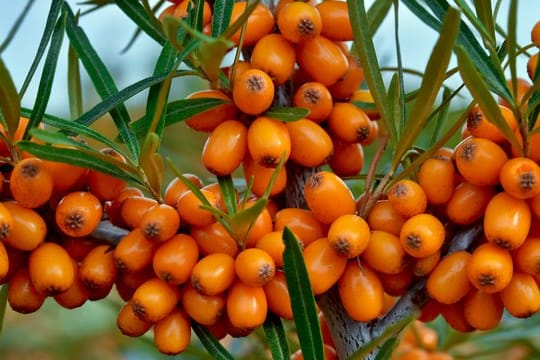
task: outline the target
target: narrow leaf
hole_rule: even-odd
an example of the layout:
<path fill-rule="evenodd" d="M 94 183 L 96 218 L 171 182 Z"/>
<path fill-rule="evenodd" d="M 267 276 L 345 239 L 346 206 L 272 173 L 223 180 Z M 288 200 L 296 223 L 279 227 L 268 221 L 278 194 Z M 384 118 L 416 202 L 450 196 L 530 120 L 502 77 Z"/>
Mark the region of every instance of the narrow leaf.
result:
<path fill-rule="evenodd" d="M 347 0 L 354 37 L 354 44 L 359 61 L 364 71 L 364 75 L 375 103 L 381 114 L 381 123 L 384 128 L 388 129 L 392 139 L 396 137 L 396 130 L 394 126 L 395 121 L 389 111 L 389 105 L 387 101 L 387 95 L 374 46 L 372 37 L 370 33 L 361 29 L 369 29 L 369 22 L 365 7 L 364 0 Z"/>
<path fill-rule="evenodd" d="M 265 321 L 263 327 L 266 337 L 268 346 L 270 351 L 272 355 L 272 360 L 287 360 L 290 358 L 290 354 L 289 347 L 287 341 L 287 335 L 284 329 L 283 324 L 279 316 L 269 312 Z"/>
<path fill-rule="evenodd" d="M 375 360 L 385 360 L 390 358 L 394 349 L 395 349 L 399 341 L 400 340 L 396 337 L 387 340 L 379 350 L 378 354 L 375 358 Z"/>
<path fill-rule="evenodd" d="M 246 240 L 256 219 L 261 213 L 268 203 L 268 199 L 263 197 L 259 199 L 249 207 L 245 207 L 239 210 L 234 216 L 230 216 L 228 220 L 229 224 L 231 230 L 234 235 L 232 236 L 238 241 L 240 249 L 244 247 Z"/>
<path fill-rule="evenodd" d="M 53 31 L 49 48 L 45 62 L 34 106 L 28 126 L 26 127 L 22 139 L 28 139 L 28 131 L 37 126 L 41 121 L 49 101 L 56 70 L 57 63 L 63 40 L 65 23 L 65 16 L 61 16 L 58 20 Z"/>
<path fill-rule="evenodd" d="M 310 112 L 309 109 L 300 107 L 273 107 L 264 113 L 264 116 L 280 120 L 286 122 L 290 122 L 299 120 L 304 118 L 308 116 Z"/>
<path fill-rule="evenodd" d="M 1 58 L 0 59 L 0 109 L 7 125 L 8 131 L 8 135 L 11 139 L 18 125 L 21 111 L 20 104 L 20 99 L 12 79 L 9 72 Z"/>
<path fill-rule="evenodd" d="M 233 355 L 228 352 L 215 337 L 207 328 L 195 322 L 192 322 L 191 326 L 201 342 L 212 357 L 217 360 L 234 360 Z"/>
<path fill-rule="evenodd" d="M 61 10 L 65 0 L 52 0 L 45 26 L 40 42 L 38 49 L 28 72 L 21 88 L 19 92 L 20 97 L 23 98 L 26 91 L 36 70 L 48 44 L 54 29 L 56 22 Z"/>
<path fill-rule="evenodd" d="M 434 102 L 446 76 L 446 70 L 449 63 L 452 52 L 459 28 L 460 20 L 460 14 L 458 10 L 450 8 L 447 13 L 442 26 L 440 35 L 430 56 L 421 85 L 417 94 L 414 106 L 410 114 L 402 135 L 397 145 L 394 155 L 392 164 L 393 170 L 397 167 L 406 151 L 410 148 L 425 125 L 432 110 Z"/>
<path fill-rule="evenodd" d="M 517 0 L 510 0 L 510 8 L 508 18 L 508 27 L 506 40 L 507 44 L 508 54 L 508 61 L 510 72 L 510 76 L 512 83 L 512 98 L 508 99 L 512 105 L 516 103 L 518 87 L 517 84 L 517 70 L 516 66 L 517 54 Z"/>
<path fill-rule="evenodd" d="M 213 9 L 212 30 L 212 37 L 218 37 L 223 34 L 229 25 L 233 8 L 234 2 L 229 0 L 215 0 Z"/>
<path fill-rule="evenodd" d="M 283 255 L 285 276 L 290 295 L 292 308 L 296 327 L 300 344 L 304 358 L 316 360 L 324 360 L 324 354 L 322 336 L 317 314 L 315 299 L 305 265 L 303 256 L 297 238 L 289 228 L 285 227 L 283 231 L 283 240 L 285 244 L 285 249 Z"/>
<path fill-rule="evenodd" d="M 160 141 L 159 135 L 150 132 L 147 136 L 142 148 L 139 160 L 141 168 L 142 168 L 147 179 L 148 183 L 155 194 L 161 194 L 161 187 L 165 168 L 163 160 L 161 156 L 158 152 Z"/>
<path fill-rule="evenodd" d="M 504 135 L 517 149 L 521 149 L 521 146 L 518 142 L 512 130 L 500 112 L 500 108 L 489 90 L 487 85 L 478 72 L 471 58 L 467 52 L 463 47 L 458 46 L 456 51 L 460 73 L 463 80 L 473 97 L 488 119 L 496 125 L 497 127 Z"/>
<path fill-rule="evenodd" d="M 1 335 L 3 328 L 6 309 L 7 304 L 8 290 L 8 285 L 4 283 L 1 287 L 0 292 L 0 335 Z"/>
<path fill-rule="evenodd" d="M 82 115 L 83 110 L 82 89 L 79 63 L 79 59 L 76 53 L 70 44 L 68 52 L 68 94 L 70 113 L 72 119 L 75 119 Z"/>
<path fill-rule="evenodd" d="M 115 0 L 115 2 L 120 9 L 142 30 L 153 39 L 162 45 L 166 42 L 166 38 L 162 31 L 159 23 L 156 19 L 151 17 L 146 11 L 142 5 L 138 1 L 126 0 Z"/>
<path fill-rule="evenodd" d="M 238 17 L 234 23 L 230 24 L 222 34 L 222 37 L 228 39 L 234 35 L 243 25 L 245 23 L 246 23 L 248 18 L 258 5 L 260 2 L 260 0 L 252 0 L 254 1 L 249 1 L 244 12 Z"/>
<path fill-rule="evenodd" d="M 217 177 L 220 189 L 224 202 L 226 206 L 227 212 L 230 216 L 234 216 L 237 212 L 237 193 L 233 181 L 232 177 L 230 176 L 219 176 Z"/>
<path fill-rule="evenodd" d="M 370 24 L 369 28 L 370 34 L 374 35 L 380 26 L 387 15 L 390 8 L 392 6 L 393 0 L 379 0 L 373 2 L 367 13 L 367 16 L 370 20 Z"/>
<path fill-rule="evenodd" d="M 17 146 L 22 151 L 26 151 L 43 159 L 48 160 L 66 163 L 95 170 L 127 181 L 143 184 L 143 182 L 133 173 L 121 170 L 119 166 L 105 161 L 96 155 L 90 155 L 90 154 L 77 149 L 61 147 L 56 147 L 49 145 L 38 144 L 30 141 L 19 141 Z"/>
<path fill-rule="evenodd" d="M 76 23 L 72 11 L 66 3 L 67 17 L 67 24 L 66 28 L 71 44 L 77 53 L 89 75 L 98 93 L 102 99 L 106 99 L 119 92 L 110 73 L 92 46 L 83 30 Z M 134 159 L 138 159 L 139 149 L 139 145 L 136 138 L 129 127 L 130 117 L 125 104 L 121 104 L 110 111 L 112 117 L 122 139 L 127 146 L 131 155 Z"/>
<path fill-rule="evenodd" d="M 31 7 L 35 1 L 36 0 L 29 0 L 20 14 L 17 18 L 14 23 L 3 42 L 0 45 L 0 53 L 2 53 L 9 45 L 15 36 L 26 16 L 29 12 Z"/>
<path fill-rule="evenodd" d="M 495 25 L 491 2 L 489 1 L 475 1 L 474 4 L 478 18 L 480 23 L 484 25 L 488 34 L 493 43 L 496 38 L 495 35 Z"/>

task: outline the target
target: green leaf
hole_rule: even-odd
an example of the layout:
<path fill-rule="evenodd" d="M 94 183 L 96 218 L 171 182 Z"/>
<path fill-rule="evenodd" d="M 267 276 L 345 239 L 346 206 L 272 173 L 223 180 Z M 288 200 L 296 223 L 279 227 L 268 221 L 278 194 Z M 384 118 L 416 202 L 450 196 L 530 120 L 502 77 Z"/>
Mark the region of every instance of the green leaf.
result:
<path fill-rule="evenodd" d="M 1 335 L 3 328 L 4 321 L 8 295 L 8 286 L 9 285 L 5 284 L 1 286 L 0 293 L 0 335 Z"/>
<path fill-rule="evenodd" d="M 223 34 L 229 25 L 234 4 L 234 2 L 229 0 L 215 0 L 213 9 L 212 30 L 212 37 L 218 37 Z"/>
<path fill-rule="evenodd" d="M 217 177 L 220 189 L 224 202 L 226 206 L 227 212 L 230 216 L 234 216 L 237 212 L 237 193 L 233 181 L 232 177 L 230 176 L 219 176 Z"/>
<path fill-rule="evenodd" d="M 387 95 L 374 46 L 372 37 L 370 33 L 361 29 L 368 29 L 370 25 L 365 8 L 364 0 L 347 0 L 354 37 L 354 43 L 360 64 L 364 71 L 364 75 L 375 103 L 381 114 L 381 124 L 383 128 L 388 129 L 391 139 L 396 139 L 397 133 L 394 125 L 395 121 L 389 111 L 390 107 L 387 100 Z"/>
<path fill-rule="evenodd" d="M 460 14 L 458 10 L 450 7 L 444 20 L 439 37 L 430 56 L 421 85 L 417 94 L 414 105 L 399 141 L 397 144 L 392 163 L 392 169 L 396 169 L 405 153 L 412 145 L 425 125 L 432 110 L 434 102 L 446 77 L 446 70 L 450 60 L 458 32 L 460 23 Z"/>
<path fill-rule="evenodd" d="M 71 119 L 75 119 L 80 117 L 83 112 L 82 88 L 79 63 L 79 59 L 76 53 L 70 44 L 68 52 L 68 96 Z"/>
<path fill-rule="evenodd" d="M 471 24 L 479 33 L 482 37 L 484 42 L 485 47 L 490 48 L 496 48 L 495 34 L 486 28 L 484 21 L 493 22 L 493 18 L 491 12 L 487 13 L 488 9 L 486 8 L 492 9 L 490 4 L 486 6 L 487 2 L 481 5 L 477 2 L 475 5 L 478 14 L 484 16 L 488 17 L 488 19 L 478 18 L 480 17 L 475 16 L 474 12 L 466 2 L 462 0 L 455 0 L 460 9 Z"/>
<path fill-rule="evenodd" d="M 491 2 L 489 1 L 476 1 L 474 3 L 476 11 L 479 21 L 486 29 L 487 34 L 488 34 L 492 44 L 495 43 L 496 36 L 495 35 L 495 24 L 494 19 Z"/>
<path fill-rule="evenodd" d="M 19 122 L 21 109 L 20 106 L 20 99 L 12 79 L 9 72 L 1 58 L 0 59 L 0 109 L 7 125 L 8 135 L 11 139 L 17 128 Z"/>
<path fill-rule="evenodd" d="M 28 72 L 19 93 L 19 97 L 23 98 L 26 91 L 36 70 L 48 44 L 54 29 L 56 22 L 61 10 L 65 0 L 52 0 L 45 26 L 40 42 L 38 49 Z"/>
<path fill-rule="evenodd" d="M 106 99 L 118 93 L 118 90 L 112 76 L 90 43 L 88 38 L 82 29 L 76 23 L 72 11 L 66 3 L 65 7 L 68 15 L 66 28 L 71 44 L 77 53 L 82 62 L 98 93 L 102 99 Z M 139 145 L 135 136 L 132 132 L 129 126 L 130 118 L 128 111 L 124 104 L 120 104 L 115 108 L 110 111 L 112 117 L 122 139 L 126 144 L 133 159 L 138 159 L 139 151 Z"/>
<path fill-rule="evenodd" d="M 159 135 L 150 132 L 147 136 L 142 148 L 139 160 L 141 168 L 142 168 L 147 179 L 147 181 L 154 194 L 161 194 L 161 189 L 163 177 L 165 169 L 163 159 L 158 152 L 160 141 Z"/>
<path fill-rule="evenodd" d="M 97 151 L 93 154 L 77 149 L 62 147 L 56 147 L 49 145 L 44 145 L 29 141 L 21 141 L 16 144 L 21 151 L 26 151 L 43 159 L 48 160 L 66 163 L 95 170 L 130 182 L 134 182 L 143 185 L 145 183 L 133 172 L 129 172 L 124 170 L 119 166 L 118 161 L 112 163 L 113 158 L 108 162 L 103 159 Z"/>
<path fill-rule="evenodd" d="M 47 107 L 50 97 L 56 70 L 57 63 L 63 40 L 65 24 L 65 15 L 62 15 L 58 20 L 53 31 L 48 53 L 45 60 L 44 69 L 41 77 L 37 94 L 32 113 L 30 117 L 29 123 L 26 127 L 22 139 L 28 139 L 29 130 L 37 126 L 41 121 Z"/>
<path fill-rule="evenodd" d="M 395 349 L 398 344 L 399 341 L 397 337 L 395 337 L 387 340 L 380 349 L 376 357 L 375 356 L 375 360 L 385 360 L 390 358 L 394 349 Z"/>
<path fill-rule="evenodd" d="M 391 6 L 392 6 L 393 0 L 379 0 L 373 2 L 367 13 L 367 16 L 370 20 L 370 24 L 369 28 L 370 34 L 374 35 L 382 23 L 386 16 Z"/>
<path fill-rule="evenodd" d="M 517 70 L 516 66 L 517 54 L 517 0 L 510 0 L 510 8 L 508 18 L 508 33 L 506 38 L 508 53 L 508 62 L 511 76 L 510 76 L 512 83 L 512 97 L 508 99 L 510 103 L 515 105 L 517 97 L 518 86 L 517 85 Z"/>
<path fill-rule="evenodd" d="M 184 99 L 175 101 L 168 104 L 166 110 L 164 126 L 168 126 L 188 119 L 203 112 L 210 110 L 227 102 L 223 99 L 209 98 L 195 98 L 193 99 Z M 131 125 L 132 130 L 138 138 L 144 136 L 144 124 L 145 118 L 134 121 Z"/>
<path fill-rule="evenodd" d="M 162 31 L 158 20 L 149 16 L 149 15 L 144 8 L 138 1 L 126 0 L 115 0 L 115 2 L 120 9 L 142 30 L 153 39 L 162 45 L 166 42 L 166 38 Z"/>
<path fill-rule="evenodd" d="M 197 336 L 208 352 L 214 359 L 219 360 L 234 360 L 233 355 L 228 352 L 215 337 L 207 328 L 193 321 L 191 324 L 192 327 Z"/>
<path fill-rule="evenodd" d="M 222 38 L 230 38 L 242 27 L 244 23 L 246 23 L 248 18 L 258 5 L 260 2 L 260 0 L 253 0 L 248 2 L 248 4 L 244 12 L 238 17 L 234 23 L 230 24 L 227 28 L 222 34 Z"/>
<path fill-rule="evenodd" d="M 239 247 L 242 248 L 245 246 L 246 240 L 256 219 L 261 213 L 268 203 L 268 199 L 263 197 L 258 199 L 253 205 L 240 209 L 235 215 L 228 218 L 228 222 L 234 238 L 236 239 L 239 244 Z"/>
<path fill-rule="evenodd" d="M 224 58 L 227 53 L 234 45 L 230 40 L 220 37 L 221 38 L 214 39 L 207 41 L 203 41 L 198 48 L 196 52 L 198 60 L 200 61 L 200 65 L 209 82 L 214 82 L 218 80 L 220 71 L 220 68 Z"/>
<path fill-rule="evenodd" d="M 9 45 L 15 36 L 26 16 L 29 12 L 31 7 L 35 1 L 36 0 L 29 0 L 24 8 L 14 23 L 3 42 L 0 45 L 0 53 L 2 53 Z"/>
<path fill-rule="evenodd" d="M 287 360 L 290 358 L 290 354 L 289 347 L 287 341 L 287 335 L 285 331 L 280 317 L 270 312 L 269 312 L 263 326 L 264 331 L 266 336 L 268 347 L 272 355 L 272 360 Z"/>
<path fill-rule="evenodd" d="M 398 73 L 394 73 L 393 77 L 392 77 L 388 91 L 388 103 L 390 106 L 389 112 L 393 114 L 392 117 L 396 123 L 394 125 L 396 129 L 400 129 L 402 127 L 402 123 L 404 123 L 405 110 L 404 107 L 405 106 L 404 99 L 402 92 L 401 78 Z"/>
<path fill-rule="evenodd" d="M 308 274 L 305 265 L 303 256 L 297 238 L 289 228 L 285 227 L 283 230 L 283 240 L 285 244 L 285 249 L 283 254 L 284 268 L 286 280 L 290 295 L 293 314 L 301 349 L 305 359 L 325 360 L 322 337 L 317 312 L 315 300 Z"/>
<path fill-rule="evenodd" d="M 264 117 L 265 116 L 286 122 L 290 122 L 299 120 L 305 118 L 309 115 L 310 111 L 309 109 L 300 107 L 291 107 L 281 106 L 279 107 L 273 107 L 264 113 Z"/>
<path fill-rule="evenodd" d="M 504 135 L 517 149 L 522 149 L 516 138 L 512 130 L 504 118 L 496 101 L 490 92 L 487 85 L 478 72 L 471 58 L 464 47 L 458 46 L 456 50 L 459 70 L 462 78 L 468 89 L 479 106 L 489 120 L 494 123 L 497 127 Z"/>

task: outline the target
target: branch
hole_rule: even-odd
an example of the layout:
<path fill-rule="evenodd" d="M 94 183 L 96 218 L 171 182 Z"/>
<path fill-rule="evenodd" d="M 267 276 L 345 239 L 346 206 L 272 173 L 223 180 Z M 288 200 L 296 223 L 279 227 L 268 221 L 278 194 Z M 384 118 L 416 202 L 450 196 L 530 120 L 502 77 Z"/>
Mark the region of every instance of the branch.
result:
<path fill-rule="evenodd" d="M 114 246 L 116 246 L 123 237 L 129 233 L 129 231 L 120 227 L 113 225 L 109 220 L 101 221 L 97 228 L 92 232 L 91 237 L 97 240 L 103 241 Z"/>

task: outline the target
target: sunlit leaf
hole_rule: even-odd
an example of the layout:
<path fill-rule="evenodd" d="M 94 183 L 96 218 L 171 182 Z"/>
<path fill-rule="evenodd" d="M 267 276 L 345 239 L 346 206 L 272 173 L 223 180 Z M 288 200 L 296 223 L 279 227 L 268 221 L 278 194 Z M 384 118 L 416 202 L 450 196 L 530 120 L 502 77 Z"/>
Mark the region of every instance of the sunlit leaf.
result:
<path fill-rule="evenodd" d="M 287 341 L 287 335 L 284 329 L 283 324 L 279 316 L 269 312 L 264 323 L 263 327 L 266 337 L 268 347 L 272 355 L 272 360 L 288 360 L 290 357 L 289 347 Z"/>
<path fill-rule="evenodd" d="M 144 172 L 148 183 L 155 194 L 161 194 L 161 189 L 163 177 L 165 169 L 163 159 L 158 152 L 158 150 L 160 143 L 160 139 L 158 135 L 154 133 L 149 133 L 146 137 L 145 141 L 142 146 L 139 161 L 140 165 Z"/>
<path fill-rule="evenodd" d="M 508 54 L 508 61 L 510 72 L 510 77 L 512 84 L 513 95 L 510 99 L 506 99 L 512 104 L 515 104 L 516 102 L 518 89 L 517 82 L 517 70 L 516 66 L 517 56 L 517 0 L 510 0 L 510 8 L 508 16 L 508 27 L 506 40 L 507 44 Z"/>
<path fill-rule="evenodd" d="M 237 212 L 237 194 L 236 189 L 234 185 L 232 177 L 230 176 L 219 176 L 217 177 L 220 189 L 227 211 L 230 216 L 234 216 Z"/>
<path fill-rule="evenodd" d="M 305 265 L 303 256 L 297 238 L 289 228 L 285 227 L 283 230 L 283 240 L 285 244 L 285 249 L 283 254 L 284 268 L 286 280 L 290 295 L 294 319 L 302 352 L 305 359 L 321 360 L 325 360 L 321 331 L 318 318 L 315 300 L 308 274 Z"/>
<path fill-rule="evenodd" d="M 288 122 L 296 121 L 305 118 L 310 115 L 310 110 L 306 108 L 298 107 L 287 107 L 284 106 L 280 107 L 273 107 L 264 113 L 264 116 L 276 119 L 281 121 Z"/>
<path fill-rule="evenodd" d="M 18 125 L 21 111 L 20 104 L 20 99 L 12 79 L 9 72 L 1 58 L 0 59 L 0 109 L 8 127 L 8 135 L 12 137 Z"/>
<path fill-rule="evenodd" d="M 374 35 L 380 26 L 387 15 L 390 8 L 392 6 L 393 0 L 380 0 L 372 2 L 373 3 L 367 12 L 367 16 L 370 22 L 369 31 L 370 29 L 370 34 Z"/>
<path fill-rule="evenodd" d="M 490 1 L 475 1 L 474 4 L 479 21 L 479 23 L 486 27 L 486 31 L 493 43 L 496 38 L 495 35 L 495 25 L 493 12 L 492 5 Z"/>
<path fill-rule="evenodd" d="M 199 339 L 208 352 L 214 359 L 219 360 L 234 360 L 233 355 L 228 352 L 223 346 L 207 328 L 195 322 L 192 322 L 191 326 Z"/>
<path fill-rule="evenodd" d="M 71 118 L 75 119 L 82 115 L 83 110 L 82 89 L 80 71 L 79 63 L 79 59 L 77 55 L 72 46 L 69 46 L 68 55 L 68 98 Z"/>
<path fill-rule="evenodd" d="M 214 3 L 212 21 L 212 37 L 219 37 L 226 30 L 229 25 L 233 8 L 234 2 L 229 0 L 216 0 Z"/>

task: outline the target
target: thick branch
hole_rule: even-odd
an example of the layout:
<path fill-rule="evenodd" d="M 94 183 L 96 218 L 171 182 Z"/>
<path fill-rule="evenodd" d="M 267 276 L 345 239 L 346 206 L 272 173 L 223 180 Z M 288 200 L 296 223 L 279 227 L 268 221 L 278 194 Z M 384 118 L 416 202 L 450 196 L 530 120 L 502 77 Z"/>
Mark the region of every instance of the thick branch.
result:
<path fill-rule="evenodd" d="M 101 221 L 97 228 L 93 231 L 91 235 L 94 239 L 98 240 L 103 241 L 114 246 L 116 246 L 123 237 L 128 234 L 129 231 L 114 225 L 108 220 L 103 220 L 105 221 Z"/>

